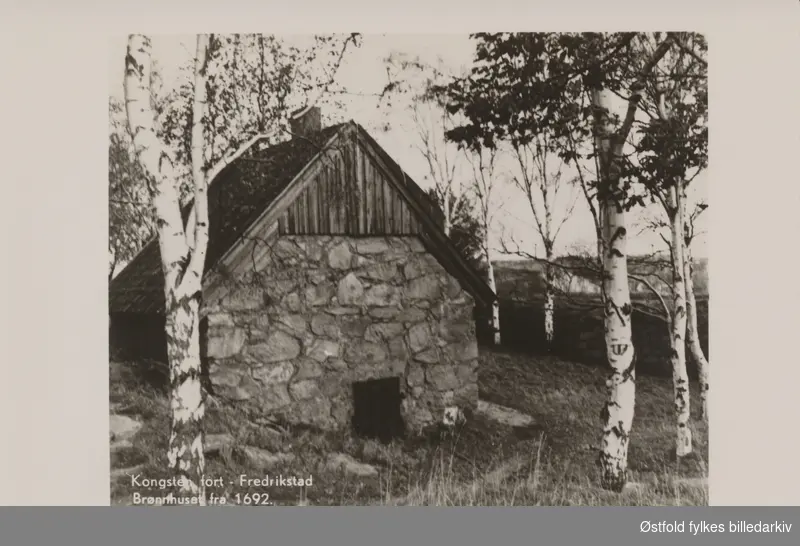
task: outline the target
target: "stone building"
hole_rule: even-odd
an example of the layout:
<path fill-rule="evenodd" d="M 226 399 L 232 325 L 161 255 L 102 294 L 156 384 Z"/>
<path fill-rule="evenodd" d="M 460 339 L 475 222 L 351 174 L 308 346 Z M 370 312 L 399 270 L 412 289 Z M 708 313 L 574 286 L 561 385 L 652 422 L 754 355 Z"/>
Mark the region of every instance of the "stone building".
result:
<path fill-rule="evenodd" d="M 441 419 L 446 407 L 472 408 L 478 401 L 475 307 L 490 306 L 494 296 L 478 272 L 465 261 L 442 230 L 442 213 L 362 127 L 352 122 L 321 129 L 318 111 L 313 108 L 292 121 L 292 139 L 245 155 L 230 164 L 209 187 L 210 237 L 203 292 L 203 350 L 212 392 L 260 414 L 329 429 L 353 425 L 371 433 L 418 429 Z M 165 359 L 163 283 L 157 241 L 151 241 L 110 284 L 111 346 L 132 356 Z"/>

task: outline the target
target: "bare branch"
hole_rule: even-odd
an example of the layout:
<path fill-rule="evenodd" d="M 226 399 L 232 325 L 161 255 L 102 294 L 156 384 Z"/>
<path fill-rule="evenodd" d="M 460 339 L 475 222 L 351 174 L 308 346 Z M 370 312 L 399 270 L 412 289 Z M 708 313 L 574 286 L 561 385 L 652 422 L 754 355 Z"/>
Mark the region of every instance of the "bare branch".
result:
<path fill-rule="evenodd" d="M 671 313 L 670 309 L 667 304 L 660 292 L 655 288 L 649 280 L 644 277 L 637 275 L 633 275 L 629 273 L 628 275 L 629 279 L 634 280 L 641 283 L 645 285 L 652 294 L 657 297 L 661 304 L 664 311 L 664 316 L 671 317 Z"/>
<path fill-rule="evenodd" d="M 625 118 L 621 127 L 617 133 L 616 138 L 619 143 L 624 142 L 627 138 L 633 123 L 638 104 L 646 85 L 646 79 L 657 64 L 671 48 L 673 39 L 668 35 L 668 38 L 658 46 L 640 72 L 638 78 L 631 87 L 631 96 L 629 100 Z"/>
<path fill-rule="evenodd" d="M 695 51 L 684 42 L 677 33 L 671 32 L 667 34 L 669 34 L 672 38 L 675 44 L 683 51 L 691 56 L 697 61 L 704 67 L 708 67 L 708 62 L 704 59 Z"/>

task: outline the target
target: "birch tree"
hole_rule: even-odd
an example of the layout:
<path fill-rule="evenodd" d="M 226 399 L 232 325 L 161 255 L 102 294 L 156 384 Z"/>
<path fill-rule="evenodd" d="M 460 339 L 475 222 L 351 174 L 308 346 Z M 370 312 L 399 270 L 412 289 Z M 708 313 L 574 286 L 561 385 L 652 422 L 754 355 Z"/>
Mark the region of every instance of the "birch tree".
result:
<path fill-rule="evenodd" d="M 424 62 L 418 58 L 392 52 L 385 60 L 388 80 L 381 96 L 386 107 L 400 104 L 407 113 L 410 121 L 410 130 L 415 136 L 413 147 L 426 164 L 426 178 L 430 180 L 438 201 L 442 206 L 444 233 L 450 237 L 454 218 L 453 201 L 457 201 L 465 189 L 460 182 L 464 159 L 457 146 L 447 141 L 445 134 L 456 125 L 453 116 L 447 109 L 442 96 L 437 89 L 452 78 L 441 63 L 434 65 Z"/>
<path fill-rule="evenodd" d="M 178 185 L 174 170 L 175 161 L 168 149 L 156 134 L 150 89 L 152 64 L 150 37 L 132 34 L 128 41 L 124 87 L 127 116 L 137 157 L 145 174 L 155 219 L 165 284 L 167 350 L 170 369 L 170 386 L 171 428 L 167 455 L 170 469 L 179 484 L 180 492 L 198 498 L 201 504 L 205 505 L 205 489 L 203 479 L 205 471 L 203 418 L 205 411 L 205 394 L 201 386 L 200 321 L 199 317 L 201 284 L 208 241 L 208 216 L 206 174 L 204 167 L 204 132 L 206 56 L 210 36 L 198 35 L 196 44 L 195 77 L 191 157 L 194 192 L 194 229 L 184 229 L 181 213 Z"/>
<path fill-rule="evenodd" d="M 698 327 L 698 311 L 694 285 L 694 262 L 692 256 L 691 246 L 694 236 L 694 222 L 690 214 L 689 221 L 685 222 L 684 241 L 685 254 L 684 259 L 684 276 L 686 280 L 686 302 L 688 326 L 687 341 L 692 356 L 698 369 L 700 397 L 700 417 L 704 422 L 708 420 L 709 365 L 708 360 L 704 354 L 700 342 Z M 700 205 L 695 211 L 705 210 L 706 206 Z M 686 197 L 683 202 L 686 203 Z"/>
<path fill-rule="evenodd" d="M 464 150 L 469 157 L 472 170 L 472 181 L 471 190 L 477 200 L 478 216 L 481 228 L 480 247 L 485 261 L 487 282 L 492 291 L 496 294 L 497 288 L 492 260 L 493 256 L 491 251 L 490 234 L 495 212 L 494 203 L 494 190 L 497 179 L 496 168 L 497 151 L 493 149 L 486 150 L 479 148 L 475 151 Z M 501 345 L 501 337 L 499 317 L 499 302 L 496 297 L 492 304 L 491 323 L 491 330 L 493 334 L 493 341 L 495 345 Z"/>
<path fill-rule="evenodd" d="M 570 190 L 575 186 L 563 178 L 564 161 L 554 152 L 558 144 L 553 142 L 546 133 L 539 133 L 529 142 L 512 142 L 512 148 L 519 167 L 520 177 L 514 177 L 515 186 L 523 192 L 533 215 L 537 233 L 544 249 L 544 285 L 545 289 L 544 316 L 545 340 L 548 350 L 552 350 L 555 328 L 554 320 L 555 302 L 555 276 L 556 272 L 555 257 L 555 246 L 559 233 L 571 215 L 576 202 L 572 195 L 568 195 L 563 212 L 556 217 L 556 208 L 559 203 L 558 199 L 565 189 Z M 554 159 L 557 164 L 554 170 L 551 163 Z"/>
<path fill-rule="evenodd" d="M 484 230 L 472 194 L 468 192 L 464 192 L 457 196 L 451 194 L 449 206 L 451 217 L 451 227 L 449 237 L 454 246 L 465 259 L 477 269 L 484 268 L 482 244 L 484 239 Z M 443 210 L 442 196 L 433 188 L 429 188 L 426 192 L 432 203 L 436 205 L 439 211 Z"/>
<path fill-rule="evenodd" d="M 631 306 L 626 254 L 627 239 L 626 210 L 641 203 L 630 191 L 632 184 L 624 152 L 647 77 L 673 44 L 671 35 L 654 51 L 644 58 L 636 44 L 643 36 L 632 33 L 606 34 L 541 33 L 537 34 L 478 34 L 473 68 L 468 78 L 463 78 L 450 88 L 451 110 L 464 112 L 469 122 L 449 133 L 455 138 L 478 139 L 489 147 L 502 140 L 529 138 L 545 129 L 554 131 L 555 138 L 593 138 L 598 163 L 597 178 L 592 184 L 597 194 L 601 224 L 605 342 L 611 372 L 607 381 L 608 398 L 602 410 L 603 430 L 600 456 L 601 484 L 611 490 L 621 491 L 627 479 L 627 456 L 635 402 L 635 352 L 631 337 Z M 575 154 L 562 152 L 562 158 L 569 162 L 582 159 Z M 588 105 L 584 106 L 580 100 L 588 97 Z M 616 114 L 617 106 L 621 107 L 622 116 Z"/>
<path fill-rule="evenodd" d="M 691 407 L 688 375 L 686 365 L 687 322 L 689 307 L 687 295 L 692 288 L 692 280 L 687 274 L 692 268 L 687 262 L 685 233 L 687 221 L 686 188 L 707 163 L 706 94 L 704 67 L 681 46 L 664 56 L 661 66 L 656 66 L 646 91 L 653 117 L 642 131 L 643 136 L 638 145 L 641 169 L 640 176 L 655 201 L 660 202 L 666 215 L 669 232 L 670 261 L 672 272 L 671 354 L 670 361 L 673 373 L 674 401 L 676 420 L 676 453 L 679 458 L 692 453 Z M 693 327 L 693 339 L 697 339 L 696 303 L 692 301 Z M 663 43 L 660 34 L 656 33 L 651 45 L 656 49 Z M 687 37 L 680 35 L 675 38 L 685 45 Z M 688 40 L 694 42 L 695 36 L 689 35 Z"/>
<path fill-rule="evenodd" d="M 249 122 L 249 129 L 237 134 L 229 133 L 226 141 L 215 149 L 216 131 L 208 142 L 208 72 L 210 57 L 219 52 L 224 42 L 215 36 L 198 34 L 190 95 L 183 89 L 183 96 L 191 96 L 190 116 L 184 118 L 190 129 L 186 131 L 181 123 L 175 124 L 172 133 L 160 126 L 159 115 L 165 112 L 154 109 L 152 88 L 154 81 L 151 38 L 144 35 L 131 35 L 128 40 L 124 84 L 126 111 L 133 147 L 144 174 L 155 221 L 164 278 L 167 351 L 170 370 L 170 387 L 171 427 L 167 454 L 168 464 L 181 494 L 197 498 L 200 504 L 205 505 L 204 419 L 206 394 L 201 384 L 200 313 L 202 285 L 209 234 L 208 186 L 222 170 L 259 143 L 273 139 L 276 132 L 259 133 L 267 124 Z M 181 153 L 189 156 L 189 177 L 193 198 L 185 225 L 181 213 Z M 326 87 L 335 75 L 335 71 L 314 94 L 315 99 L 302 102 L 313 106 L 323 97 Z M 348 43 L 356 40 L 357 35 L 350 35 L 345 41 L 336 65 L 340 62 Z M 182 143 L 175 152 L 169 144 L 171 134 L 173 143 Z"/>

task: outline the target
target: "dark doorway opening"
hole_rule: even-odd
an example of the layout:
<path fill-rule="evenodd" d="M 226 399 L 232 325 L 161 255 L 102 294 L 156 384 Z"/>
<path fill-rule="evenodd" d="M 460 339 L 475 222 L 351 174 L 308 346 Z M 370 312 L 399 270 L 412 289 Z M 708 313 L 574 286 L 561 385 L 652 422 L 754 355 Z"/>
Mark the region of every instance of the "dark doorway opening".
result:
<path fill-rule="evenodd" d="M 353 383 L 353 393 L 354 411 L 352 423 L 355 432 L 360 436 L 377 439 L 386 443 L 405 434 L 405 426 L 401 412 L 401 394 L 399 377 L 386 378 Z"/>

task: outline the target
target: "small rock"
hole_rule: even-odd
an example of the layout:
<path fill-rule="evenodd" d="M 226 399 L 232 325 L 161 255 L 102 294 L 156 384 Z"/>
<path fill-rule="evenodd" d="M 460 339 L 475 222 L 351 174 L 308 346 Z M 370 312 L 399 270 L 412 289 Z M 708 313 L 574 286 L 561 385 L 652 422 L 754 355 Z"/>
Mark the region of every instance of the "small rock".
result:
<path fill-rule="evenodd" d="M 384 284 L 378 284 L 369 288 L 364 295 L 364 303 L 371 307 L 385 307 L 395 303 L 399 297 L 395 288 L 390 285 Z"/>
<path fill-rule="evenodd" d="M 321 338 L 315 339 L 309 348 L 307 356 L 319 362 L 323 362 L 330 357 L 338 357 L 340 350 L 339 344 L 340 343 Z"/>
<path fill-rule="evenodd" d="M 435 388 L 441 391 L 451 390 L 457 388 L 459 385 L 458 379 L 452 366 L 440 364 L 440 365 L 426 367 L 426 380 Z"/>
<path fill-rule="evenodd" d="M 218 327 L 209 327 L 207 346 L 207 356 L 210 358 L 221 359 L 230 357 L 239 353 L 245 344 L 247 336 L 245 330 L 241 328 L 231 327 Z"/>
<path fill-rule="evenodd" d="M 439 283 L 439 279 L 434 275 L 426 275 L 413 279 L 408 283 L 406 291 L 406 296 L 413 299 L 436 300 L 441 294 L 441 286 Z"/>
<path fill-rule="evenodd" d="M 430 347 L 432 341 L 429 327 L 426 323 L 421 323 L 410 328 L 408 334 L 408 345 L 413 353 L 418 353 Z"/>
<path fill-rule="evenodd" d="M 523 427 L 532 425 L 534 423 L 533 418 L 518 411 L 513 409 L 489 402 L 483 400 L 479 400 L 477 410 L 480 413 L 491 419 L 503 424 L 514 427 Z"/>
<path fill-rule="evenodd" d="M 364 296 L 364 287 L 355 274 L 351 272 L 338 283 L 337 296 L 339 303 L 343 305 L 360 305 Z"/>
<path fill-rule="evenodd" d="M 329 282 L 324 282 L 319 284 L 307 286 L 304 292 L 305 294 L 306 302 L 311 306 L 315 307 L 328 305 L 335 294 L 335 289 Z"/>
<path fill-rule="evenodd" d="M 274 330 L 267 338 L 265 342 L 250 346 L 247 350 L 248 354 L 257 360 L 263 362 L 275 362 L 293 359 L 300 354 L 301 347 L 299 341 L 290 335 L 278 330 Z"/>
<path fill-rule="evenodd" d="M 289 333 L 295 336 L 302 336 L 302 334 L 306 332 L 307 324 L 305 317 L 300 314 L 282 314 L 277 317 L 277 322 L 281 324 L 287 328 Z"/>
<path fill-rule="evenodd" d="M 251 446 L 245 446 L 242 451 L 249 464 L 261 470 L 269 470 L 281 465 L 285 465 L 294 461 L 295 457 L 292 453 L 273 453 L 267 450 Z"/>
<path fill-rule="evenodd" d="M 342 242 L 330 249 L 328 253 L 328 261 L 331 268 L 338 269 L 349 269 L 351 266 L 352 254 L 347 242 Z"/>
<path fill-rule="evenodd" d="M 417 361 L 428 364 L 435 364 L 440 362 L 439 350 L 432 348 L 427 350 L 426 350 L 419 353 L 414 357 Z"/>
<path fill-rule="evenodd" d="M 232 435 L 225 433 L 220 434 L 214 434 L 206 435 L 205 442 L 205 454 L 210 455 L 217 454 L 230 447 L 234 442 Z"/>
<path fill-rule="evenodd" d="M 373 254 L 386 252 L 389 248 L 388 242 L 384 239 L 379 239 L 375 238 L 373 239 L 369 239 L 357 240 L 355 244 L 356 250 L 358 253 L 365 254 Z"/>
<path fill-rule="evenodd" d="M 311 321 L 311 329 L 314 334 L 327 336 L 336 339 L 340 334 L 340 329 L 335 318 L 333 316 L 325 314 L 316 314 Z"/>
<path fill-rule="evenodd" d="M 347 473 L 362 477 L 370 477 L 378 475 L 378 471 L 374 466 L 356 461 L 354 458 L 346 454 L 338 453 L 329 455 L 326 466 L 330 470 L 338 470 L 342 469 Z"/>
<path fill-rule="evenodd" d="M 307 358 L 300 360 L 297 366 L 297 371 L 292 380 L 297 381 L 303 379 L 312 379 L 321 376 L 323 371 L 320 363 L 315 360 Z"/>
<path fill-rule="evenodd" d="M 294 400 L 304 400 L 318 397 L 320 394 L 318 383 L 311 379 L 299 381 L 290 385 L 290 393 Z"/>
<path fill-rule="evenodd" d="M 264 365 L 253 370 L 253 377 L 264 384 L 269 385 L 282 383 L 286 383 L 291 379 L 295 372 L 295 368 L 291 361 L 285 361 L 280 363 Z"/>
<path fill-rule="evenodd" d="M 110 437 L 111 441 L 120 441 L 128 439 L 135 435 L 143 425 L 142 423 L 128 416 L 112 414 L 110 417 Z"/>

